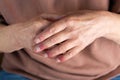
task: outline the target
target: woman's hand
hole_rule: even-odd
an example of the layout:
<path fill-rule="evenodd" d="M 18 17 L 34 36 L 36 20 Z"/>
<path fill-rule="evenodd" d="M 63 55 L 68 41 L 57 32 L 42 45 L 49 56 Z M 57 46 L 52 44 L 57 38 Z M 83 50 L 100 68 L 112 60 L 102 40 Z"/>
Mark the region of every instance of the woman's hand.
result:
<path fill-rule="evenodd" d="M 35 45 L 36 53 L 37 53 L 44 50 L 47 52 L 43 55 L 49 55 L 47 56 L 53 58 L 57 58 L 58 63 L 59 62 L 62 62 L 67 60 L 71 58 L 77 54 L 79 54 L 79 52 L 89 45 L 95 40 L 98 38 L 103 37 L 109 33 L 110 25 L 110 13 L 105 11 L 81 11 L 83 12 L 79 12 L 72 14 L 72 13 L 70 14 L 64 18 L 56 22 L 49 27 L 44 30 L 37 36 L 35 40 L 36 46 Z"/>
<path fill-rule="evenodd" d="M 27 49 L 33 50 L 33 46 L 35 45 L 33 42 L 33 40 L 38 33 L 44 28 L 47 26 L 48 26 L 49 22 L 48 21 L 43 19 L 39 17 L 36 18 L 31 20 L 24 23 L 15 24 L 13 25 L 7 26 L 1 29 L 0 30 L 0 52 L 5 52 L 9 53 L 23 48 L 29 48 Z"/>

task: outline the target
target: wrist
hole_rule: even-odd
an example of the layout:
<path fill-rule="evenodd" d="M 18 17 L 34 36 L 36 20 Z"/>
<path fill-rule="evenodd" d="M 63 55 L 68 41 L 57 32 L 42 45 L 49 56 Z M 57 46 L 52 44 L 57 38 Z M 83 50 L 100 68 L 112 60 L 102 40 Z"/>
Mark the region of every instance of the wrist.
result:
<path fill-rule="evenodd" d="M 8 27 L 12 30 L 11 31 L 10 33 L 12 34 L 10 34 L 12 41 L 13 44 L 12 45 L 14 48 L 14 50 L 19 50 L 23 48 L 23 46 L 21 42 L 19 30 L 20 30 L 24 27 L 21 26 L 21 24 L 15 24 Z"/>
<path fill-rule="evenodd" d="M 5 27 L 1 29 L 0 30 L 0 34 L 1 32 L 0 37 L 0 52 L 6 53 L 10 53 L 17 50 L 21 49 L 21 46 L 19 45 L 15 36 L 16 33 L 14 29 L 16 28 L 13 26 L 7 26 L 9 27 Z"/>
<path fill-rule="evenodd" d="M 113 41 L 120 44 L 120 15 L 119 14 L 111 13 L 109 16 L 109 21 L 107 26 L 108 28 L 106 36 L 105 34 L 104 37 Z"/>

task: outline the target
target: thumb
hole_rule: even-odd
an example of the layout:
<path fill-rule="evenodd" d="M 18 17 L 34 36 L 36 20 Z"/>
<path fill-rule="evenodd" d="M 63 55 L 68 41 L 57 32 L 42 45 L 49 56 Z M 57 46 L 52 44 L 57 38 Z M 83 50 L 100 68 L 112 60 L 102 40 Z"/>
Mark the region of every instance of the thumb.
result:
<path fill-rule="evenodd" d="M 33 26 L 35 31 L 37 31 L 38 33 L 44 29 L 52 23 L 49 21 L 45 19 L 41 18 L 41 16 L 39 16 L 32 19 L 31 21 L 32 24 L 35 25 Z M 35 27 L 34 26 L 35 26 Z"/>

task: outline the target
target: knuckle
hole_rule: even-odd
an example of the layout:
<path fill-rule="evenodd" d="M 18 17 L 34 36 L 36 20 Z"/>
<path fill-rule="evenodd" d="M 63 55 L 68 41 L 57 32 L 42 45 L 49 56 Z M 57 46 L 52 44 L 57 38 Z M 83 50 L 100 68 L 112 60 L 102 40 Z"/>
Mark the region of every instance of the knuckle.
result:
<path fill-rule="evenodd" d="M 54 27 L 51 28 L 47 31 L 50 33 L 55 33 L 56 32 L 56 28 Z"/>
<path fill-rule="evenodd" d="M 48 21 L 44 20 L 35 20 L 33 23 L 34 28 L 35 27 L 39 27 L 48 23 Z"/>
<path fill-rule="evenodd" d="M 38 21 L 34 21 L 33 24 L 34 27 L 40 27 L 38 26 L 42 25 L 42 23 Z"/>
<path fill-rule="evenodd" d="M 78 48 L 81 48 L 86 44 L 82 42 L 79 42 L 79 45 L 76 45 L 80 47 Z"/>
<path fill-rule="evenodd" d="M 74 28 L 70 27 L 63 30 L 68 33 L 72 33 L 74 30 Z"/>
<path fill-rule="evenodd" d="M 88 43 L 87 42 L 86 40 L 85 40 L 80 40 L 80 45 L 83 46 Z"/>
<path fill-rule="evenodd" d="M 74 22 L 75 24 L 74 20 L 69 20 L 68 25 L 73 26 L 74 26 Z"/>
<path fill-rule="evenodd" d="M 36 34 L 40 28 L 41 23 L 37 21 L 34 21 L 31 26 L 31 30 L 33 34 Z"/>

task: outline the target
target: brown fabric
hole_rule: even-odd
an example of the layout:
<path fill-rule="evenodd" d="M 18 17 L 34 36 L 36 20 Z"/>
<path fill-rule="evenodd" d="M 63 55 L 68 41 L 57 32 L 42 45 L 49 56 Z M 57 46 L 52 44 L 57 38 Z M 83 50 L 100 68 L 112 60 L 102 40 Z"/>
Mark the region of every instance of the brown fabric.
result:
<path fill-rule="evenodd" d="M 3 57 L 3 54 L 0 53 L 0 70 L 2 70 L 1 65 Z"/>
<path fill-rule="evenodd" d="M 47 79 L 52 80 L 95 80 L 93 79 L 100 80 L 105 80 L 116 75 L 120 74 L 120 66 L 119 68 L 120 62 L 120 46 L 112 41 L 104 38 L 100 38 L 95 41 L 89 46 L 82 51 L 71 59 L 63 63 L 56 63 L 52 60 L 47 58 L 42 57 L 37 54 L 32 53 L 23 49 L 12 53 L 10 54 L 5 54 L 4 60 L 2 65 L 3 69 L 9 72 L 20 74 L 29 78 L 33 80 Z M 26 21 L 41 14 L 46 13 L 53 13 L 64 14 L 64 13 L 87 9 L 92 10 L 109 10 L 110 2 L 109 0 L 0 0 L 0 9 L 1 13 L 9 24 L 13 24 Z M 111 11 L 118 13 L 120 12 L 120 0 L 114 0 L 111 2 L 114 2 L 110 8 Z"/>
<path fill-rule="evenodd" d="M 112 4 L 113 2 L 112 10 L 111 8 L 112 12 L 120 13 L 120 0 L 115 1 L 113 0 Z"/>

